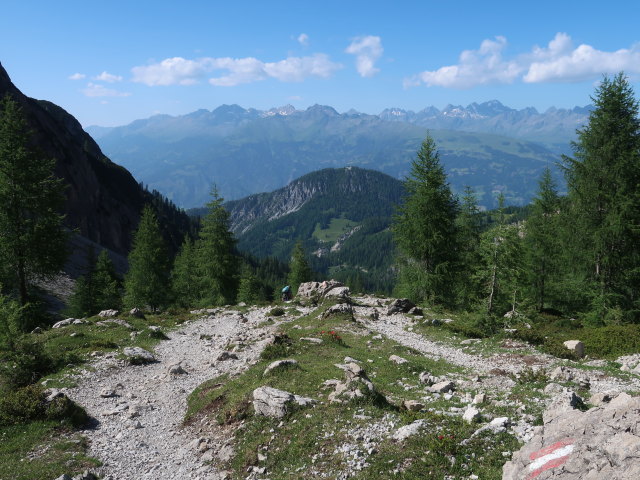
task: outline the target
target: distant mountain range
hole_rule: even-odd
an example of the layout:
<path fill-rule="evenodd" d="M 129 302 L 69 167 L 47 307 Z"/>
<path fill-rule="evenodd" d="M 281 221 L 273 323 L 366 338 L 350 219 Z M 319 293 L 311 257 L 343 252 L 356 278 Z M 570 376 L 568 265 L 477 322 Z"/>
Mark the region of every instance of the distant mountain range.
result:
<path fill-rule="evenodd" d="M 475 188 L 484 207 L 494 207 L 497 193 L 503 192 L 511 204 L 528 203 L 537 188 L 536 181 L 545 166 L 554 167 L 562 152 L 567 151 L 576 129 L 586 121 L 589 107 L 566 110 L 551 109 L 541 114 L 534 109 L 514 110 L 494 101 L 465 107 L 448 107 L 440 111 L 431 107 L 416 113 L 391 108 L 376 116 L 351 111 L 341 114 L 331 107 L 316 105 L 301 112 L 289 105 L 265 111 L 243 108 L 236 105 L 223 105 L 212 111 L 201 110 L 182 116 L 159 115 L 119 127 L 91 127 L 87 128 L 110 158 L 128 169 L 141 181 L 164 194 L 178 205 L 187 208 L 205 205 L 214 182 L 225 199 L 238 199 L 254 193 L 274 190 L 300 176 L 318 169 L 351 165 L 375 169 L 401 179 L 409 173 L 410 164 L 428 130 L 435 138 L 454 191 L 461 191 L 466 184 Z"/>

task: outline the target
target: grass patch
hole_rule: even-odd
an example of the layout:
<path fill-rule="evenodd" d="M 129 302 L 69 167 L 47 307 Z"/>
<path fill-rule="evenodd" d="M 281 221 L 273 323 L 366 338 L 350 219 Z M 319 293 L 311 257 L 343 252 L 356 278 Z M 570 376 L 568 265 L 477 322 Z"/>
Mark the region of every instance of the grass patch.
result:
<path fill-rule="evenodd" d="M 238 425 L 235 440 L 235 455 L 226 467 L 234 471 L 234 478 L 245 478 L 247 469 L 254 466 L 265 467 L 268 477 L 282 479 L 317 478 L 334 478 L 346 469 L 348 459 L 341 452 L 340 447 L 353 442 L 351 430 L 390 418 L 399 425 L 417 418 L 436 418 L 429 411 L 419 414 L 403 412 L 400 407 L 403 400 L 421 400 L 425 394 L 418 380 L 419 373 L 427 371 L 434 375 L 451 377 L 463 374 L 465 370 L 442 360 L 436 361 L 424 357 L 418 352 L 386 339 L 374 340 L 372 334 L 346 316 L 337 315 L 322 319 L 322 311 L 330 306 L 325 305 L 313 313 L 283 325 L 281 338 L 285 339 L 268 348 L 258 363 L 237 378 L 220 377 L 207 382 L 194 391 L 188 399 L 187 424 L 205 416 L 213 418 L 218 422 Z M 392 403 L 378 402 L 373 397 L 350 403 L 332 404 L 326 399 L 333 388 L 323 388 L 323 382 L 331 379 L 344 380 L 344 373 L 333 364 L 343 363 L 346 355 L 358 360 L 379 392 L 389 398 Z M 313 408 L 295 409 L 284 420 L 255 416 L 252 405 L 252 390 L 265 385 L 316 399 L 319 403 Z M 407 457 L 403 447 L 390 440 L 380 439 L 379 453 L 372 456 L 372 463 L 358 478 L 386 478 L 389 467 L 386 459 Z M 460 439 L 478 427 L 466 427 L 457 418 L 438 416 L 438 431 L 460 430 Z M 275 370 L 268 376 L 262 375 L 266 367 L 274 358 L 295 358 L 299 368 Z M 476 463 L 485 463 L 488 455 L 486 442 L 475 446 L 475 440 L 461 450 L 472 456 L 476 447 L 483 457 Z M 407 478 L 421 478 L 425 471 L 422 463 L 403 467 Z M 430 408 L 445 408 L 461 405 L 457 396 L 450 400 L 439 399 L 428 404 Z M 415 450 L 416 458 L 423 456 L 424 440 L 417 439 L 411 448 Z M 499 452 L 501 463 L 493 462 L 490 471 L 496 473 L 480 478 L 496 478 L 504 460 Z M 388 360 L 391 355 L 400 355 L 408 361 L 400 366 Z M 504 441 L 495 441 L 496 449 L 515 441 L 506 434 Z M 301 337 L 323 338 L 322 344 L 300 341 Z M 376 469 L 385 470 L 381 477 Z"/>
<path fill-rule="evenodd" d="M 65 473 L 74 475 L 83 471 L 101 465 L 98 461 L 86 456 L 87 443 L 85 438 L 69 430 L 61 429 L 59 423 L 50 421 L 39 421 L 26 424 L 0 427 L 0 480 L 20 480 L 51 479 L 56 478 Z"/>
<path fill-rule="evenodd" d="M 327 242 L 334 243 L 342 235 L 346 233 L 356 226 L 358 225 L 358 223 L 344 218 L 332 218 L 327 228 L 323 229 L 319 223 L 316 224 L 312 237 L 321 242 Z"/>

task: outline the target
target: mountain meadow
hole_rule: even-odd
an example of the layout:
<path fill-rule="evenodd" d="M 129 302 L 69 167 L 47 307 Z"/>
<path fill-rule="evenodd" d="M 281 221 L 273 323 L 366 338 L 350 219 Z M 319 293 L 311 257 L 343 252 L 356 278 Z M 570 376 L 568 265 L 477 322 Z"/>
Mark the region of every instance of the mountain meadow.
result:
<path fill-rule="evenodd" d="M 83 129 L 73 116 L 52 103 L 23 95 L 0 65 L 0 480 L 153 478 L 246 479 L 356 478 L 459 479 L 638 478 L 640 363 L 640 121 L 638 98 L 623 73 L 603 79 L 593 92 L 593 107 L 559 111 L 514 110 L 495 102 L 412 112 L 392 108 L 377 116 L 316 106 L 300 112 L 289 106 L 265 112 L 228 105 L 179 117 L 160 115 L 122 127 Z"/>

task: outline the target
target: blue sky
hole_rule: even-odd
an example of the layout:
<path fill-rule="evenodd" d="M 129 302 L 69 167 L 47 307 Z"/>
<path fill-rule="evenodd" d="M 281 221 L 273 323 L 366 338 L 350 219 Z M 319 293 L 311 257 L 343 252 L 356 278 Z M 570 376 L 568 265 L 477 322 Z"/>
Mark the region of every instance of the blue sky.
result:
<path fill-rule="evenodd" d="M 535 107 L 543 111 L 550 107 L 585 106 L 603 73 L 627 72 L 637 93 L 640 86 L 640 2 L 611 0 L 607 2 L 558 0 L 533 2 L 423 1 L 213 1 L 153 2 L 140 0 L 99 2 L 67 0 L 53 1 L 3 0 L 0 15 L 0 60 L 16 84 L 25 94 L 55 102 L 77 117 L 83 125 L 120 125 L 158 113 L 183 114 L 202 108 L 212 109 L 224 103 L 265 109 L 290 103 L 301 109 L 317 103 L 330 105 L 343 112 L 351 108 L 368 113 L 378 113 L 387 106 L 418 110 L 430 105 L 466 104 L 496 99 L 513 108 Z"/>

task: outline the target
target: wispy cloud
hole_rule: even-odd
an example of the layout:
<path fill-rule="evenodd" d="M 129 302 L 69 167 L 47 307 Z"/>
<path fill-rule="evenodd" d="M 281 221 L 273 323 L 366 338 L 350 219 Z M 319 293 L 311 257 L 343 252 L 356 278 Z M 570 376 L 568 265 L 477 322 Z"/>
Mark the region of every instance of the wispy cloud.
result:
<path fill-rule="evenodd" d="M 318 53 L 311 56 L 299 57 L 290 57 L 277 62 L 266 62 L 250 57 L 236 59 L 227 57 L 223 58 L 205 58 L 190 60 L 179 57 L 169 58 L 155 64 L 144 66 L 137 66 L 132 69 L 133 81 L 151 86 L 190 85 L 198 83 L 215 71 L 226 70 L 228 74 L 209 78 L 208 82 L 215 86 L 231 86 L 265 80 L 271 78 L 285 82 L 300 82 L 310 77 L 327 78 L 343 66 L 339 64 L 332 62 L 327 55 Z"/>
<path fill-rule="evenodd" d="M 68 77 L 68 79 L 73 80 L 81 80 L 87 77 L 85 76 L 87 75 L 80 73 L 74 73 Z"/>
<path fill-rule="evenodd" d="M 121 76 L 111 74 L 105 71 L 104 71 L 99 75 L 93 78 L 97 81 L 102 81 L 106 82 L 111 83 L 119 82 L 123 80 L 123 77 Z"/>
<path fill-rule="evenodd" d="M 356 68 L 359 74 L 363 77 L 371 77 L 378 73 L 379 69 L 374 66 L 376 61 L 382 56 L 383 50 L 381 38 L 377 36 L 356 37 L 351 44 L 347 48 L 345 52 L 356 56 Z"/>
<path fill-rule="evenodd" d="M 450 88 L 465 89 L 488 84 L 507 84 L 519 81 L 530 83 L 555 82 L 576 82 L 594 79 L 605 73 L 615 73 L 622 71 L 629 73 L 640 73 L 640 45 L 635 45 L 629 49 L 623 49 L 612 52 L 601 51 L 583 43 L 575 48 L 569 35 L 565 33 L 558 33 L 545 47 L 534 46 L 529 52 L 505 58 L 504 52 L 507 46 L 507 38 L 500 36 L 482 41 L 478 50 L 466 50 L 461 53 L 458 64 L 440 67 L 436 70 L 423 72 L 405 79 L 404 83 L 406 87 L 423 84 L 429 86 L 440 86 Z"/>
<path fill-rule="evenodd" d="M 126 97 L 131 95 L 131 93 L 123 92 L 118 91 L 114 89 L 106 88 L 104 85 L 96 84 L 89 82 L 86 88 L 82 90 L 83 94 L 88 97 Z"/>
<path fill-rule="evenodd" d="M 304 46 L 308 46 L 309 42 L 309 36 L 305 33 L 301 33 L 297 38 L 298 43 L 299 43 Z"/>

